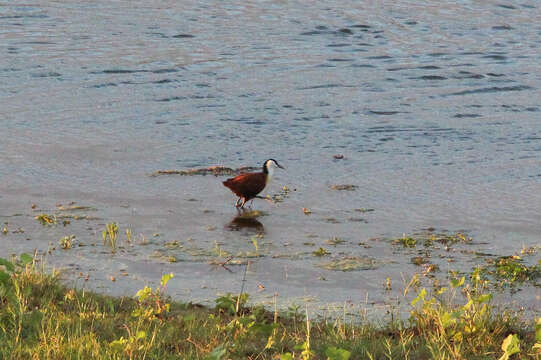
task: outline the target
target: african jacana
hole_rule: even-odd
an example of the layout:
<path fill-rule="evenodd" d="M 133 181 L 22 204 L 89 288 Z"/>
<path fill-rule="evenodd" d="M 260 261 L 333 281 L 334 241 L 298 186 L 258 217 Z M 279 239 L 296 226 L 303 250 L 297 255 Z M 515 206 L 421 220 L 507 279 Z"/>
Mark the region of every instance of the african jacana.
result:
<path fill-rule="evenodd" d="M 241 174 L 233 178 L 228 179 L 222 183 L 240 198 L 235 202 L 235 207 L 244 207 L 246 202 L 256 197 L 265 187 L 269 183 L 274 172 L 274 168 L 276 167 L 284 169 L 275 159 L 267 159 L 264 164 L 262 172 L 250 173 Z"/>

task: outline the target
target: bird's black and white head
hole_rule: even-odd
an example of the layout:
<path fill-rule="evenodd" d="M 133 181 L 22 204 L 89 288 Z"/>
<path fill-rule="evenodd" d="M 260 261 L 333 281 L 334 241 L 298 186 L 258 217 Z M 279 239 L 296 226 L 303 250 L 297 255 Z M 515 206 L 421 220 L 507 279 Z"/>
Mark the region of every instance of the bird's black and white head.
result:
<path fill-rule="evenodd" d="M 274 173 L 274 169 L 277 167 L 283 169 L 284 169 L 276 160 L 272 159 L 267 159 L 269 160 L 266 160 L 263 166 L 263 171 L 267 176 L 267 182 L 270 181 L 270 180 Z"/>

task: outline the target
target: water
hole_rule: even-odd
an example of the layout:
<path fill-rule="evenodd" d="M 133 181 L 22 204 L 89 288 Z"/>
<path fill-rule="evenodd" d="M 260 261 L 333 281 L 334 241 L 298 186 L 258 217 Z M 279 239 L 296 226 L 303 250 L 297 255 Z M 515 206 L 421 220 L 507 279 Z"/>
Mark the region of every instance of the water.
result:
<path fill-rule="evenodd" d="M 231 272 L 209 264 L 200 251 L 253 252 L 252 236 L 264 230 L 264 237 L 258 240 L 263 258 L 252 258 L 245 289 L 256 299 L 270 299 L 276 291 L 284 302 L 309 298 L 316 302 L 365 301 L 367 296 L 378 304 L 400 293 L 402 280 L 420 269 L 409 261 L 416 252 L 398 249 L 387 240 L 432 227 L 440 231 L 464 231 L 475 240 L 465 251 L 477 250 L 497 255 L 516 254 L 522 247 L 539 246 L 541 230 L 541 92 L 541 11 L 536 1 L 443 1 L 431 3 L 414 1 L 357 1 L 293 3 L 274 1 L 205 4 L 195 1 L 148 1 L 138 4 L 128 1 L 64 1 L 21 4 L 10 2 L 0 6 L 0 116 L 2 125 L 0 182 L 0 220 L 7 221 L 10 232 L 0 242 L 0 253 L 6 254 L 37 249 L 42 253 L 54 246 L 46 260 L 51 266 L 66 267 L 66 279 L 90 277 L 91 281 L 75 280 L 78 285 L 118 294 L 130 294 L 147 282 L 157 282 L 161 273 L 172 271 L 177 276 L 168 289 L 177 298 L 205 301 L 225 292 L 239 292 L 244 266 L 232 266 Z M 199 167 L 259 165 L 272 156 L 287 168 L 264 193 L 277 193 L 284 184 L 291 189 L 290 196 L 278 205 L 256 200 L 254 207 L 267 213 L 252 227 L 234 227 L 234 198 L 216 177 L 148 176 L 156 170 Z M 55 213 L 57 203 L 93 206 L 97 211 L 85 213 L 101 220 L 72 220 L 70 225 L 44 228 L 32 217 L 41 212 Z M 328 271 L 319 266 L 325 260 L 348 255 L 371 256 L 379 262 L 377 269 L 348 272 Z M 119 221 L 121 232 L 130 227 L 136 240 L 113 256 L 101 243 L 101 231 L 109 221 Z M 431 261 L 440 265 L 442 279 L 447 270 L 469 271 L 479 261 L 455 251 L 452 263 L 442 254 Z M 539 309 L 540 290 L 526 287 L 519 302 Z M 75 233 L 79 246 L 67 251 L 58 249 L 58 238 Z M 331 191 L 331 184 L 357 184 L 357 191 Z M 321 245 L 333 253 L 323 260 L 311 255 Z M 324 241 L 336 235 L 347 242 L 332 247 Z M 394 280 L 393 292 L 384 292 L 385 277 Z M 163 247 L 176 239 L 182 243 L 182 250 Z M 179 262 L 167 263 L 159 254 L 178 256 Z M 525 259 L 533 265 L 540 257 L 535 254 Z M 307 217 L 301 209 L 309 208 L 313 213 Z M 354 209 L 375 209 L 365 214 Z"/>

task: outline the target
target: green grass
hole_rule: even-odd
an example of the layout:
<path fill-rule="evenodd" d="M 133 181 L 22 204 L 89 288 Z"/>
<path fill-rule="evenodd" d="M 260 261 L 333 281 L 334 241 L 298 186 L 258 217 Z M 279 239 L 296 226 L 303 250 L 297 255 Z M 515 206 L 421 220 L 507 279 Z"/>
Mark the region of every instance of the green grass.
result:
<path fill-rule="evenodd" d="M 258 306 L 247 306 L 248 296 L 225 295 L 217 299 L 215 309 L 198 305 L 174 302 L 166 296 L 166 286 L 173 274 L 164 275 L 158 288 L 145 287 L 132 297 L 113 297 L 67 288 L 59 280 L 57 272 L 45 273 L 31 256 L 24 254 L 16 259 L 0 259 L 0 359 L 284 359 L 470 359 L 541 359 L 541 320 L 523 320 L 514 313 L 496 310 L 491 304 L 491 294 L 484 289 L 482 280 L 473 277 L 470 283 L 464 278 L 453 280 L 448 288 L 440 288 L 431 293 L 424 289 L 418 289 L 407 319 L 384 322 L 355 322 L 342 319 L 308 319 L 306 310 L 295 306 L 283 313 L 268 310 Z"/>

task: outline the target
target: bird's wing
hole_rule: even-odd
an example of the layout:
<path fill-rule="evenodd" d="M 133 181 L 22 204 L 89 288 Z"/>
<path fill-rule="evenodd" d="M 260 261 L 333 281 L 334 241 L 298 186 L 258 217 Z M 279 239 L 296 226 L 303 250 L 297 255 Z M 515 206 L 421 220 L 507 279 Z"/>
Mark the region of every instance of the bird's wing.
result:
<path fill-rule="evenodd" d="M 247 173 L 239 175 L 234 178 L 229 179 L 223 183 L 226 187 L 230 188 L 237 196 L 242 197 L 247 197 L 247 198 L 255 196 L 263 190 L 266 184 L 266 176 L 262 173 Z"/>

